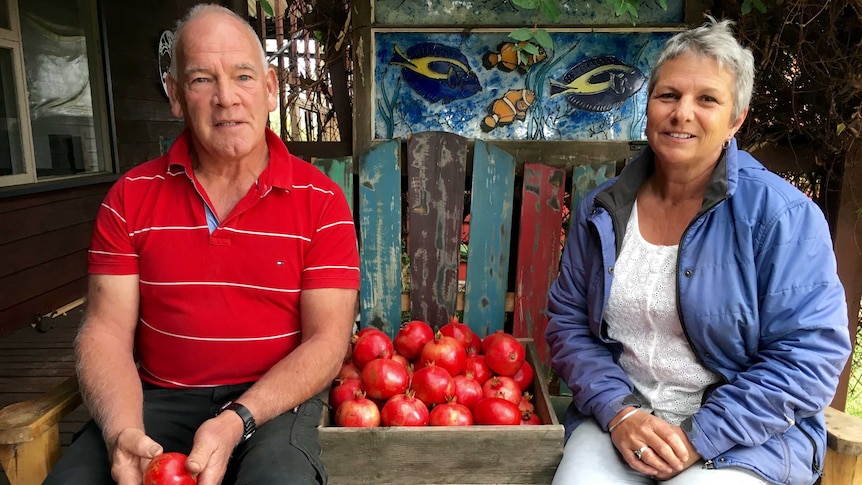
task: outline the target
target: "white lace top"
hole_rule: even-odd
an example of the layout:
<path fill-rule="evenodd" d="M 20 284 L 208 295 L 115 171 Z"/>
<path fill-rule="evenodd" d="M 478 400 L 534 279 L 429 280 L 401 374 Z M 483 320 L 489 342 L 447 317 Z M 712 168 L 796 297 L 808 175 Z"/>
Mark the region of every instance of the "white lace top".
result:
<path fill-rule="evenodd" d="M 684 335 L 676 306 L 676 287 L 675 278 L 678 246 L 663 246 L 650 244 L 640 234 L 636 202 L 633 207 L 620 253 L 614 268 L 614 278 L 605 315 L 610 337 L 620 342 L 624 348 L 620 361 L 621 366 L 634 384 L 636 392 L 646 409 L 676 426 L 699 409 L 704 389 L 720 380 L 718 376 L 700 364 Z"/>

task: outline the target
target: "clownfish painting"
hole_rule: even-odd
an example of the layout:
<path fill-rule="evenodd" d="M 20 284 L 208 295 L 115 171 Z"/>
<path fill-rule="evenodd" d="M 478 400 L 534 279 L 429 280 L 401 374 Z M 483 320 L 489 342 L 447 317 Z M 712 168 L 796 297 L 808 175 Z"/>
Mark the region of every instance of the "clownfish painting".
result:
<path fill-rule="evenodd" d="M 528 109 L 535 99 L 535 92 L 525 89 L 519 90 L 511 90 L 505 93 L 502 97 L 497 99 L 492 102 L 489 108 L 489 114 L 483 120 L 481 126 L 482 131 L 489 132 L 497 127 L 511 124 L 516 120 L 524 120 Z"/>
<path fill-rule="evenodd" d="M 577 108 L 585 110 L 599 112 L 608 111 L 619 107 L 630 97 L 640 90 L 645 81 L 645 77 L 641 71 L 635 67 L 629 65 L 612 56 L 600 56 L 585 60 L 577 64 L 566 72 L 561 81 L 550 80 L 550 97 L 564 96 L 568 103 Z"/>
<path fill-rule="evenodd" d="M 538 54 L 526 54 L 526 65 L 518 63 L 518 52 L 515 48 L 516 45 L 522 48 L 530 43 L 526 41 L 516 43 L 508 42 L 501 43 L 497 48 L 498 52 L 490 51 L 485 54 L 482 59 L 483 68 L 491 70 L 495 67 L 504 72 L 511 72 L 517 68 L 520 72 L 525 73 L 534 65 L 543 60 L 548 56 L 542 47 L 533 45 L 538 49 Z"/>
<path fill-rule="evenodd" d="M 402 76 L 405 82 L 418 94 L 431 103 L 441 102 L 445 103 L 469 97 L 482 90 L 478 77 L 471 69 L 466 57 L 458 49 L 438 43 L 421 43 L 412 46 L 403 52 L 396 44 L 389 64 L 402 67 Z"/>

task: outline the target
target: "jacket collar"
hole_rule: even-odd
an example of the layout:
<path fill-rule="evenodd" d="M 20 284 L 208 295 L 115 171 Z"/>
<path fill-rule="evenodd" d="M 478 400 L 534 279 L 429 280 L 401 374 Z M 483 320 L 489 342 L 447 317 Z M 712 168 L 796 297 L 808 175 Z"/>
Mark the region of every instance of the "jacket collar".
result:
<path fill-rule="evenodd" d="M 598 193 L 595 198 L 595 203 L 604 207 L 611 213 L 615 232 L 618 236 L 624 234 L 631 211 L 639 189 L 644 182 L 655 169 L 654 153 L 648 145 L 628 163 L 614 182 Z M 732 195 L 735 191 L 738 184 L 738 176 L 740 157 L 736 139 L 732 138 L 728 147 L 723 152 L 712 174 L 706 190 L 701 208 L 695 217 L 699 217 L 716 204 Z M 622 237 L 617 237 L 617 252 L 622 244 Z"/>

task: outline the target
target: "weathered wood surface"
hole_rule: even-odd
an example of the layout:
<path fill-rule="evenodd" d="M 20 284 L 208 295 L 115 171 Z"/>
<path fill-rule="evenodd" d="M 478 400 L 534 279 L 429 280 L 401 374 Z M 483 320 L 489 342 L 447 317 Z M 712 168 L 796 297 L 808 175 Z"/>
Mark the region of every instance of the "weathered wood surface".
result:
<path fill-rule="evenodd" d="M 571 213 L 575 212 L 580 202 L 588 192 L 616 175 L 616 163 L 601 163 L 599 164 L 581 165 L 573 169 L 572 182 Z"/>
<path fill-rule="evenodd" d="M 402 485 L 423 484 L 550 484 L 562 454 L 564 428 L 558 421 L 549 397 L 546 380 L 537 374 L 534 380 L 534 406 L 544 425 L 528 426 L 404 427 L 353 428 L 321 427 L 320 434 L 324 462 L 328 471 L 330 485 L 394 484 Z M 532 365 L 538 365 L 535 345 L 527 339 L 522 339 Z"/>
<path fill-rule="evenodd" d="M 69 379 L 75 375 L 72 344 L 82 312 L 79 307 L 46 323 L 45 328 L 54 327 L 44 334 L 28 326 L 0 339 L 0 425 L 0 463 L 3 469 L 0 473 L 0 485 L 10 485 L 5 471 L 17 463 L 16 483 L 42 483 L 40 478 L 69 444 L 72 436 L 90 417 L 84 407 L 79 405 L 80 399 L 78 394 L 71 392 Z M 49 430 L 46 434 L 37 437 L 39 430 Z"/>
<path fill-rule="evenodd" d="M 545 368 L 548 360 L 548 350 L 544 338 L 544 331 L 547 325 L 546 307 L 548 290 L 556 277 L 560 259 L 562 226 L 562 214 L 565 186 L 565 170 L 538 164 L 525 164 L 522 196 L 520 237 L 518 247 L 518 260 L 513 330 L 515 337 L 531 337 L 537 344 L 539 359 Z"/>
<path fill-rule="evenodd" d="M 331 158 L 318 158 L 316 157 L 311 159 L 311 163 L 339 185 L 343 191 L 352 212 L 354 206 L 353 193 L 353 161 L 352 157 L 346 157 L 330 159 Z"/>
<path fill-rule="evenodd" d="M 503 329 L 506 317 L 505 306 L 509 271 L 515 170 L 515 160 L 511 155 L 482 141 L 475 141 L 472 178 L 470 222 L 465 293 L 464 320 L 478 336 L 484 336 Z"/>
<path fill-rule="evenodd" d="M 454 134 L 442 132 L 427 132 L 413 135 L 408 139 L 407 159 L 408 251 L 410 262 L 410 283 L 411 317 L 428 323 L 436 329 L 445 324 L 455 315 L 455 307 L 458 290 L 458 258 L 463 215 L 467 144 L 467 139 Z"/>
<path fill-rule="evenodd" d="M 361 156 L 359 160 L 359 215 L 360 237 L 360 322 L 362 326 L 371 326 L 381 329 L 394 338 L 401 322 L 402 267 L 401 254 L 401 179 L 398 154 L 400 146 L 400 140 L 389 140 Z"/>
<path fill-rule="evenodd" d="M 827 456 L 823 479 L 821 485 L 862 485 L 862 419 L 845 413 L 831 407 L 826 409 L 827 433 Z"/>

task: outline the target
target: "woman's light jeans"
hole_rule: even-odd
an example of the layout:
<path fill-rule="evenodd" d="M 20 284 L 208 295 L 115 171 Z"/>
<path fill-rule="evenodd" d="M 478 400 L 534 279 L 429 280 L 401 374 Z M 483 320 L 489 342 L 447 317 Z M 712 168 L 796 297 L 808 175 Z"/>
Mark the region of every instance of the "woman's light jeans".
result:
<path fill-rule="evenodd" d="M 657 480 L 632 469 L 620 455 L 610 438 L 610 434 L 602 430 L 594 420 L 586 420 L 575 429 L 565 445 L 564 453 L 551 485 L 604 485 L 625 484 L 654 485 L 660 483 L 666 485 L 761 485 L 768 484 L 760 476 L 748 470 L 740 468 L 707 469 L 703 467 L 703 461 L 696 463 L 676 476 L 666 481 Z"/>

